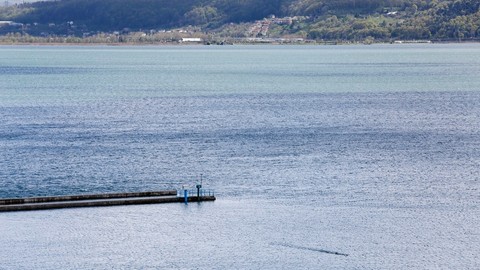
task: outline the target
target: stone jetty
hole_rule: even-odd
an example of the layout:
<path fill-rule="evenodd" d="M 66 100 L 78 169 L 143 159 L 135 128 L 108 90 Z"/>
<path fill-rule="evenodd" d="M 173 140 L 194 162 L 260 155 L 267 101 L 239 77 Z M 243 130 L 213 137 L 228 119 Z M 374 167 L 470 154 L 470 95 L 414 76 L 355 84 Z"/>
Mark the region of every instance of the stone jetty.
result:
<path fill-rule="evenodd" d="M 0 212 L 13 211 L 43 210 L 50 209 L 85 207 L 115 206 L 122 205 L 147 204 L 174 203 L 213 201 L 216 199 L 212 191 L 206 192 L 202 190 L 202 192 L 190 192 L 185 201 L 185 193 L 174 190 L 166 190 L 164 191 L 134 192 L 124 193 L 89 194 L 81 195 L 53 196 L 37 197 L 0 199 Z"/>

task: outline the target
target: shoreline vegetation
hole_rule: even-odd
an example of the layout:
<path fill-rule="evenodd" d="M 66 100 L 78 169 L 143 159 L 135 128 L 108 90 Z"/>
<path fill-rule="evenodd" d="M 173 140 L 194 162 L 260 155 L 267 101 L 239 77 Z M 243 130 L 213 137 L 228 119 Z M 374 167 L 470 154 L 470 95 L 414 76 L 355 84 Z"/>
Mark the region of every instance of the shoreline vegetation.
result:
<path fill-rule="evenodd" d="M 480 1 L 476 0 L 241 0 L 187 0 L 178 2 L 166 0 L 62 0 L 60 1 L 41 1 L 0 7 L 0 44 L 33 44 L 37 43 L 56 44 L 153 44 L 157 45 L 190 44 L 223 45 L 234 44 L 341 44 L 475 42 L 480 42 Z"/>
<path fill-rule="evenodd" d="M 428 44 L 480 44 L 480 41 L 447 41 L 433 42 L 423 41 L 419 42 L 415 41 L 403 41 L 401 42 L 393 42 L 359 43 L 321 42 L 299 43 L 240 43 L 228 44 L 228 46 L 246 46 L 250 45 L 255 46 L 259 45 L 274 46 L 360 46 L 377 44 L 378 45 L 387 45 Z M 0 46 L 110 46 L 114 47 L 133 46 L 143 47 L 156 46 L 176 46 L 180 47 L 185 46 L 220 46 L 220 44 L 211 44 L 197 43 L 193 44 L 171 43 L 90 43 L 82 42 L 72 43 L 50 42 L 30 42 L 32 43 L 18 42 L 9 43 L 5 42 L 0 42 Z"/>
<path fill-rule="evenodd" d="M 6 35 L 0 37 L 0 46 L 13 45 L 22 45 L 27 46 L 31 45 L 40 46 L 70 46 L 74 46 L 78 45 L 85 46 L 178 46 L 210 46 L 249 45 L 319 45 L 361 45 L 384 44 L 421 44 L 480 43 L 480 39 L 462 39 L 464 40 L 452 39 L 424 40 L 384 40 L 380 41 L 367 39 L 362 41 L 334 40 L 325 40 L 291 39 L 282 38 L 276 39 L 234 39 L 230 38 L 222 39 L 202 39 L 193 41 L 173 40 L 140 39 L 129 36 L 123 40 L 107 39 L 103 37 L 97 38 L 59 37 L 35 37 L 19 35 Z"/>

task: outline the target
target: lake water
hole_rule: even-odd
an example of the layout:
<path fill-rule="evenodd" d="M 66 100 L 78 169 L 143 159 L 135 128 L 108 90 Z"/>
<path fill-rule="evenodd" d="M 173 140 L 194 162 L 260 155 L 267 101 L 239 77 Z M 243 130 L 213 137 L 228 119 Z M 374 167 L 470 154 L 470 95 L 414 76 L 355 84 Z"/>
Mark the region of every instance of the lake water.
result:
<path fill-rule="evenodd" d="M 108 47 L 0 46 L 0 197 L 15 197 L 180 188 L 183 184 L 195 184 L 202 173 L 205 185 L 216 190 L 217 202 L 196 204 L 146 205 L 30 212 L 0 213 L 0 269 L 439 269 L 480 269 L 480 235 L 480 49 L 480 44 L 443 45 L 324 46 L 248 46 Z"/>

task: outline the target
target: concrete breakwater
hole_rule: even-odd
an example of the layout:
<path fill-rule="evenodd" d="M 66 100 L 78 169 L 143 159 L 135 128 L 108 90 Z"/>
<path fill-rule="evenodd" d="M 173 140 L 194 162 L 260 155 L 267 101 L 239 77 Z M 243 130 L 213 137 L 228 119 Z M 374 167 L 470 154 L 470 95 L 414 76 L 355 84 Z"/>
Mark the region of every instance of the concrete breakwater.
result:
<path fill-rule="evenodd" d="M 122 205 L 145 204 L 174 203 L 178 203 L 185 202 L 185 198 L 177 195 L 177 190 L 168 190 L 164 191 L 139 192 L 121 193 L 92 194 L 80 195 L 56 196 L 40 197 L 18 198 L 0 199 L 0 212 L 13 211 L 43 210 L 50 209 L 81 207 L 88 207 L 111 206 Z M 217 198 L 210 194 L 207 195 L 203 194 L 195 197 L 196 193 L 187 198 L 187 202 L 213 201 Z"/>

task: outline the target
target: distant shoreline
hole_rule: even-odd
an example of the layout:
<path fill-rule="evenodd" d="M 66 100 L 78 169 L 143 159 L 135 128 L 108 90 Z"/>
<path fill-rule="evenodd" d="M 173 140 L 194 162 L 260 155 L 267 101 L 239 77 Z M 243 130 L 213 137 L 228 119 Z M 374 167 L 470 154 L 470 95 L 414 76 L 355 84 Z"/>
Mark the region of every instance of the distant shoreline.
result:
<path fill-rule="evenodd" d="M 114 47 L 131 46 L 216 46 L 243 45 L 262 45 L 285 46 L 297 45 L 298 46 L 311 45 L 315 46 L 328 45 L 350 45 L 397 44 L 397 45 L 404 44 L 476 44 L 480 43 L 480 39 L 466 39 L 460 40 L 456 39 L 408 40 L 366 40 L 360 41 L 338 40 L 324 40 L 302 39 L 274 38 L 257 38 L 253 39 L 245 38 L 223 38 L 210 40 L 206 39 L 190 42 L 179 40 L 149 41 L 133 40 L 121 42 L 115 41 L 93 40 L 81 39 L 71 40 L 60 38 L 39 38 L 35 40 L 26 40 L 22 38 L 4 36 L 0 36 L 0 46 L 110 46 Z"/>
<path fill-rule="evenodd" d="M 147 47 L 172 46 L 184 47 L 191 46 L 208 46 L 217 47 L 230 46 L 234 45 L 241 46 L 250 45 L 254 46 L 258 45 L 277 46 L 329 46 L 336 45 L 340 46 L 357 45 L 400 45 L 423 44 L 480 44 L 480 41 L 439 41 L 420 42 L 410 41 L 404 41 L 402 42 L 375 42 L 371 43 L 353 42 L 320 42 L 298 43 L 237 43 L 225 45 L 215 44 L 193 43 L 178 43 L 174 42 L 170 43 L 94 43 L 82 42 L 78 43 L 42 42 L 27 43 L 23 42 L 0 42 L 0 46 L 73 46 L 87 46 L 126 47 L 130 46 Z"/>

